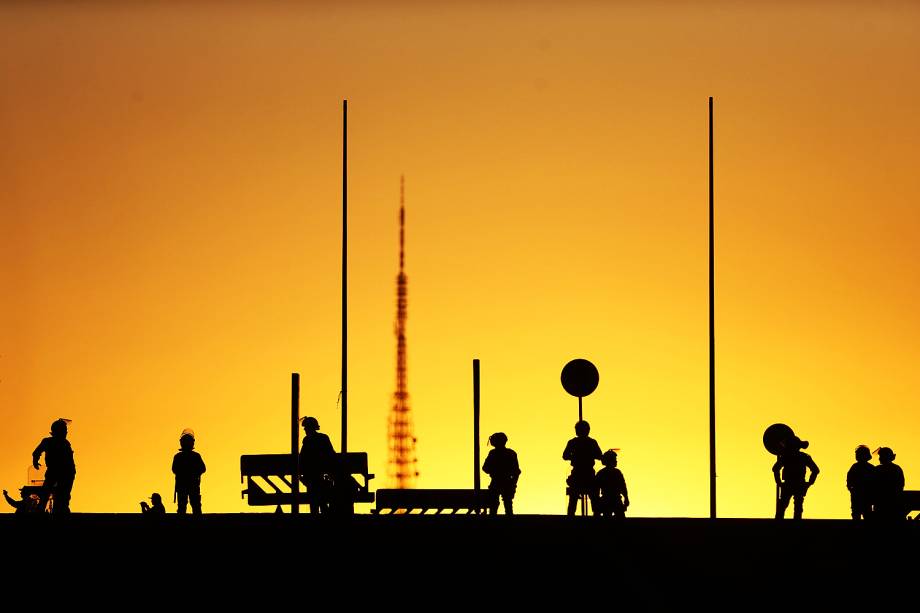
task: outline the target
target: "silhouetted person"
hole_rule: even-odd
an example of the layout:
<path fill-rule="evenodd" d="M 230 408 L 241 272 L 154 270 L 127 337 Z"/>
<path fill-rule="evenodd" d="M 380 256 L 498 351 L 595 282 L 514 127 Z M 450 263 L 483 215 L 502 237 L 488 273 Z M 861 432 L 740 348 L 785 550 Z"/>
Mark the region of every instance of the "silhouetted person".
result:
<path fill-rule="evenodd" d="M 70 514 L 70 502 L 72 489 L 75 477 L 74 453 L 70 443 L 66 438 L 68 430 L 68 420 L 61 418 L 51 424 L 51 436 L 43 439 L 32 453 L 33 466 L 36 470 L 40 468 L 39 459 L 44 452 L 46 468 L 44 483 L 44 493 L 40 504 L 43 509 L 50 494 L 53 498 L 53 504 L 52 513 L 57 514 Z"/>
<path fill-rule="evenodd" d="M 305 433 L 300 454 L 300 466 L 303 477 L 302 481 L 306 485 L 310 500 L 311 513 L 322 514 L 330 512 L 330 501 L 332 493 L 332 483 L 336 454 L 328 436 L 323 433 L 319 432 L 320 426 L 317 419 L 313 417 L 304 417 L 301 422 Z"/>
<path fill-rule="evenodd" d="M 602 456 L 601 460 L 604 467 L 596 473 L 596 482 L 598 489 L 598 512 L 602 515 L 612 515 L 617 518 L 624 519 L 626 509 L 629 505 L 629 499 L 625 479 L 621 471 L 617 467 L 618 459 L 615 450 L 608 450 Z"/>
<path fill-rule="evenodd" d="M 814 484 L 820 469 L 808 454 L 801 450 L 808 447 L 808 442 L 793 436 L 782 444 L 784 448 L 773 467 L 773 471 L 776 483 L 780 486 L 780 494 L 777 502 L 776 513 L 776 519 L 782 519 L 790 500 L 794 498 L 794 519 L 801 519 L 803 510 L 803 501 L 809 487 Z M 810 471 L 809 480 L 805 480 L 806 468 Z"/>
<path fill-rule="evenodd" d="M 587 494 L 591 500 L 592 507 L 597 513 L 597 491 L 595 481 L 594 461 L 603 457 L 598 442 L 589 436 L 590 426 L 587 421 L 582 420 L 575 424 L 576 437 L 568 441 L 563 454 L 563 459 L 571 462 L 572 468 L 571 474 L 567 479 L 569 497 L 567 515 L 574 515 L 579 498 Z"/>
<path fill-rule="evenodd" d="M 851 515 L 854 520 L 868 519 L 872 512 L 874 479 L 876 467 L 870 463 L 871 457 L 871 452 L 867 446 L 861 445 L 855 449 L 855 456 L 856 462 L 852 465 L 847 474 L 846 484 L 851 496 Z"/>
<path fill-rule="evenodd" d="M 191 504 L 193 514 L 200 515 L 202 510 L 200 484 L 202 475 L 206 470 L 202 457 L 194 450 L 195 440 L 194 434 L 191 430 L 186 429 L 180 437 L 180 451 L 174 456 L 172 470 L 175 475 L 175 495 L 178 501 L 178 514 L 186 514 L 187 504 Z"/>
<path fill-rule="evenodd" d="M 40 499 L 37 495 L 27 495 L 23 487 L 20 491 L 21 500 L 17 500 L 8 495 L 8 491 L 4 489 L 3 494 L 8 504 L 15 508 L 15 513 L 20 514 L 41 512 Z"/>
<path fill-rule="evenodd" d="M 166 515 L 166 509 L 162 502 L 161 496 L 157 493 L 153 493 L 150 498 L 152 504 L 148 504 L 145 500 L 140 502 L 142 514 L 154 516 Z"/>
<path fill-rule="evenodd" d="M 516 490 L 518 479 L 521 473 L 516 452 L 506 447 L 507 443 L 507 436 L 500 431 L 491 435 L 488 440 L 493 447 L 489 452 L 482 467 L 483 471 L 491 477 L 489 488 L 495 495 L 495 500 L 490 510 L 490 514 L 498 514 L 499 496 L 504 504 L 505 515 L 513 515 L 513 500 Z"/>
<path fill-rule="evenodd" d="M 895 455 L 891 448 L 883 447 L 878 450 L 879 464 L 875 470 L 875 485 L 874 508 L 876 518 L 882 521 L 894 521 L 903 520 L 906 515 L 902 500 L 902 495 L 905 483 L 904 475 L 900 466 L 894 464 Z"/>

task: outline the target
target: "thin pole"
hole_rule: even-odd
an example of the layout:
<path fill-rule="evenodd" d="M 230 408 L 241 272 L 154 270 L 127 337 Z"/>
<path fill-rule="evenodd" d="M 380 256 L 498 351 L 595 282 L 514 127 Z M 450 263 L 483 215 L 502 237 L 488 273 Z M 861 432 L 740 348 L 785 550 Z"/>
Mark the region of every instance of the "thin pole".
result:
<path fill-rule="evenodd" d="M 580 395 L 578 398 L 578 421 L 582 421 L 583 419 L 583 415 L 582 398 Z"/>
<path fill-rule="evenodd" d="M 299 424 L 299 395 L 300 377 L 299 373 L 292 373 L 291 380 L 291 445 L 292 465 L 294 469 L 292 476 L 292 493 L 291 514 L 299 514 L 299 490 L 300 472 L 298 446 Z"/>
<path fill-rule="evenodd" d="M 710 465 L 710 518 L 715 519 L 717 515 L 716 506 L 716 458 L 715 435 L 715 328 L 714 305 L 714 183 L 713 160 L 713 98 L 709 96 L 709 402 Z"/>
<path fill-rule="evenodd" d="M 343 103 L 343 147 L 342 170 L 342 298 L 342 362 L 341 405 L 342 409 L 341 416 L 341 454 L 347 453 L 347 98 Z"/>
<path fill-rule="evenodd" d="M 474 490 L 478 493 L 481 488 L 480 479 L 480 445 L 479 441 L 480 419 L 480 359 L 473 359 L 473 427 L 474 449 Z"/>

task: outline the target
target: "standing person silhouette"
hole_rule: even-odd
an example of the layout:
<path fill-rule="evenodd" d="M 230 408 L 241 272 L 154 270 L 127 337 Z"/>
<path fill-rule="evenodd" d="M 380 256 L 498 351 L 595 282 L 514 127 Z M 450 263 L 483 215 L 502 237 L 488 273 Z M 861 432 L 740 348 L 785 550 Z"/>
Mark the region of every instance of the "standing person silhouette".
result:
<path fill-rule="evenodd" d="M 782 519 L 790 500 L 794 498 L 794 519 L 801 519 L 803 511 L 803 501 L 808 489 L 813 485 L 819 472 L 819 468 L 810 456 L 801 450 L 808 447 L 808 442 L 792 436 L 783 443 L 783 449 L 773 467 L 774 478 L 780 490 L 776 511 L 776 519 Z M 809 481 L 805 480 L 806 469 L 810 470 Z"/>
<path fill-rule="evenodd" d="M 202 511 L 200 486 L 201 476 L 206 470 L 203 460 L 199 454 L 194 450 L 195 440 L 194 432 L 190 429 L 185 429 L 180 436 L 180 451 L 174 456 L 172 470 L 175 475 L 175 495 L 178 500 L 178 514 L 186 514 L 187 506 L 190 502 L 193 515 L 201 515 Z"/>
<path fill-rule="evenodd" d="M 572 470 L 567 480 L 569 498 L 568 502 L 567 515 L 574 516 L 578 500 L 583 496 L 587 495 L 591 501 L 592 507 L 597 514 L 597 492 L 595 480 L 594 462 L 603 456 L 597 441 L 588 436 L 591 427 L 587 421 L 581 420 L 575 424 L 576 437 L 568 441 L 563 454 L 563 459 L 571 462 Z"/>
<path fill-rule="evenodd" d="M 300 454 L 300 464 L 303 482 L 306 486 L 310 499 L 310 508 L 312 514 L 326 514 L 330 512 L 330 498 L 332 493 L 331 480 L 334 470 L 336 454 L 329 438 L 326 434 L 319 432 L 320 426 L 317 419 L 313 417 L 304 417 L 301 422 L 305 433 Z"/>
<path fill-rule="evenodd" d="M 613 450 L 607 450 L 602 456 L 601 460 L 604 467 L 596 473 L 596 483 L 599 491 L 598 502 L 599 515 L 612 515 L 619 519 L 625 518 L 625 512 L 630 503 L 624 476 L 617 467 L 618 459 L 617 453 Z"/>
<path fill-rule="evenodd" d="M 44 452 L 46 467 L 44 486 L 44 492 L 40 505 L 43 509 L 49 495 L 53 498 L 52 514 L 69 514 L 71 494 L 76 472 L 74 460 L 74 453 L 70 443 L 67 438 L 69 420 L 60 418 L 51 424 L 51 436 L 43 439 L 32 453 L 33 468 L 40 469 L 39 459 Z"/>
<path fill-rule="evenodd" d="M 847 472 L 846 483 L 851 499 L 851 515 L 854 520 L 865 520 L 869 518 L 872 512 L 872 501 L 875 471 L 876 467 L 870 463 L 872 453 L 866 445 L 859 445 L 855 451 L 855 462 Z"/>
<path fill-rule="evenodd" d="M 875 515 L 881 521 L 894 521 L 903 520 L 907 514 L 903 507 L 902 498 L 905 482 L 903 471 L 900 466 L 894 464 L 895 454 L 891 448 L 882 447 L 877 450 L 879 464 L 875 470 Z"/>
<path fill-rule="evenodd" d="M 518 479 L 521 473 L 516 452 L 506 447 L 508 438 L 504 433 L 498 432 L 491 435 L 487 441 L 494 447 L 489 452 L 481 469 L 492 478 L 488 488 L 495 496 L 494 504 L 490 507 L 490 514 L 498 514 L 499 496 L 504 504 L 505 515 L 513 515 L 513 500 L 516 490 Z"/>

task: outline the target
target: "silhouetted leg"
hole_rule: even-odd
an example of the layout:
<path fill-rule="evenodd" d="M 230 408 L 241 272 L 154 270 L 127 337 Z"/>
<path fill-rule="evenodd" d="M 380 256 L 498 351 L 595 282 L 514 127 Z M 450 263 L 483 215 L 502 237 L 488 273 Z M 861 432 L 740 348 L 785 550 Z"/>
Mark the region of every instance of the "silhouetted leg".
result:
<path fill-rule="evenodd" d="M 601 510 L 598 493 L 595 491 L 588 493 L 588 496 L 591 502 L 591 507 L 593 515 L 599 515 Z"/>
<path fill-rule="evenodd" d="M 189 498 L 193 514 L 198 515 L 202 514 L 201 496 L 200 492 L 193 492 L 189 494 Z"/>
<path fill-rule="evenodd" d="M 800 494 L 797 494 L 793 497 L 794 501 L 794 519 L 801 519 L 803 512 L 803 505 L 804 495 Z"/>
<path fill-rule="evenodd" d="M 177 500 L 178 504 L 177 513 L 180 514 L 187 514 L 188 496 L 188 492 L 184 491 L 177 491 Z"/>
<path fill-rule="evenodd" d="M 513 515 L 513 497 L 506 494 L 502 496 L 504 502 L 505 514 L 508 515 Z"/>
<path fill-rule="evenodd" d="M 73 482 L 73 478 L 59 479 L 55 486 L 54 493 L 55 504 L 53 510 L 54 514 L 67 514 L 71 512 L 69 507 Z"/>
<path fill-rule="evenodd" d="M 776 513 L 776 519 L 783 519 L 784 515 L 789 503 L 791 496 L 788 488 L 782 487 L 780 489 L 780 496 L 777 502 Z"/>
<path fill-rule="evenodd" d="M 577 504 L 580 496 L 573 492 L 569 494 L 569 499 L 567 511 L 567 516 L 574 516 L 576 511 Z"/>

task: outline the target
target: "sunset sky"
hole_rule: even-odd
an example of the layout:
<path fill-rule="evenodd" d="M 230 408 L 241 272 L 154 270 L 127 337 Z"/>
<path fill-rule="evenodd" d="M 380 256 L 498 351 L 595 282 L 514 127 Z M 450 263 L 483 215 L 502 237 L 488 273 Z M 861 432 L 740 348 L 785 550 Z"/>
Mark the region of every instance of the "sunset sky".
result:
<path fill-rule="evenodd" d="M 822 470 L 805 503 L 805 517 L 849 517 L 845 476 L 857 444 L 893 447 L 911 489 L 920 489 L 920 317 L 916 314 L 920 288 L 920 5 L 915 3 L 567 2 L 168 3 L 12 2 L 0 7 L 0 485 L 13 492 L 24 483 L 32 451 L 56 417 L 69 417 L 77 467 L 72 509 L 84 512 L 133 512 L 155 490 L 173 512 L 171 463 L 182 428 L 194 428 L 208 470 L 202 482 L 204 512 L 256 511 L 240 499 L 239 455 L 289 450 L 290 374 L 302 373 L 302 415 L 314 415 L 338 447 L 341 349 L 341 106 L 349 100 L 349 449 L 368 451 L 376 489 L 386 487 L 387 418 L 395 385 L 395 278 L 397 273 L 399 176 L 406 174 L 409 386 L 422 488 L 472 487 L 472 358 L 482 361 L 482 437 L 504 430 L 522 465 L 516 512 L 564 514 L 567 465 L 560 456 L 577 417 L 577 401 L 560 387 L 560 369 L 573 357 L 589 358 L 600 370 L 600 384 L 584 411 L 602 448 L 618 447 L 635 516 L 708 516 L 707 99 L 715 98 L 718 504 L 720 517 L 772 516 L 772 457 L 761 446 L 762 430 L 776 421 L 793 426 Z"/>

